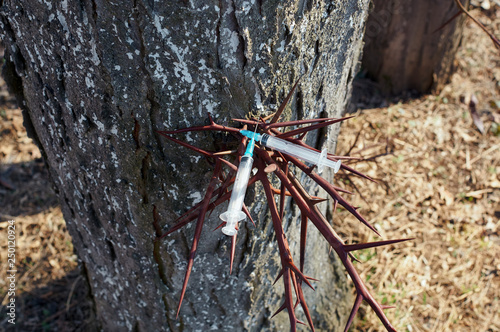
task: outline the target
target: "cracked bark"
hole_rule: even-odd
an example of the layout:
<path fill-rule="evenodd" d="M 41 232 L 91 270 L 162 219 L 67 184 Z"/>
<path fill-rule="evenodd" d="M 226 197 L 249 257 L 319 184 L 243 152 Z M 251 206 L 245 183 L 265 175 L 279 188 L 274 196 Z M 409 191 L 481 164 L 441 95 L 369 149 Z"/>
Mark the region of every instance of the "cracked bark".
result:
<path fill-rule="evenodd" d="M 251 112 L 269 112 L 276 108 L 298 77 L 302 76 L 301 85 L 287 112 L 287 118 L 312 118 L 320 116 L 341 116 L 350 95 L 352 72 L 356 72 L 368 1 L 255 1 L 223 0 L 203 3 L 171 1 L 106 1 L 24 2 L 4 0 L 0 15 L 2 38 L 6 46 L 6 74 L 23 110 L 29 134 L 39 145 L 54 183 L 77 254 L 82 261 L 103 330 L 174 331 L 206 330 L 210 328 L 254 331 L 286 329 L 288 317 L 282 313 L 270 321 L 270 316 L 279 306 L 282 289 L 271 285 L 279 270 L 279 259 L 272 241 L 272 232 L 259 189 L 250 188 L 248 202 L 257 223 L 257 229 L 244 224 L 240 233 L 233 275 L 228 275 L 228 240 L 219 232 L 209 232 L 219 223 L 216 210 L 207 222 L 179 319 L 175 321 L 175 312 L 194 227 L 174 234 L 162 242 L 154 242 L 155 237 L 164 230 L 199 197 L 207 184 L 211 167 L 205 160 L 159 138 L 155 131 L 179 128 L 202 123 L 210 110 L 220 124 L 226 124 L 231 117 L 243 117 Z M 316 292 L 306 294 L 317 329 L 336 330 L 346 320 L 351 304 L 348 285 L 337 260 L 329 257 L 326 242 L 311 230 L 306 273 L 319 279 Z M 182 137 L 204 148 L 214 149 L 232 144 L 223 134 L 201 134 Z M 313 142 L 334 146 L 338 129 L 309 138 Z M 290 213 L 287 226 L 290 243 L 295 242 L 297 231 L 296 213 Z"/>
<path fill-rule="evenodd" d="M 461 40 L 465 15 L 460 16 L 442 28 L 438 30 L 444 23 L 455 15 L 459 11 L 454 1 L 407 1 L 395 0 L 391 1 L 379 0 L 373 0 L 374 7 L 369 17 L 364 40 L 365 44 L 362 63 L 369 76 L 378 82 L 385 93 L 391 93 L 395 94 L 412 89 L 419 92 L 440 91 L 449 80 L 453 72 L 453 64 L 455 55 Z M 461 0 L 466 7 L 470 0 Z"/>

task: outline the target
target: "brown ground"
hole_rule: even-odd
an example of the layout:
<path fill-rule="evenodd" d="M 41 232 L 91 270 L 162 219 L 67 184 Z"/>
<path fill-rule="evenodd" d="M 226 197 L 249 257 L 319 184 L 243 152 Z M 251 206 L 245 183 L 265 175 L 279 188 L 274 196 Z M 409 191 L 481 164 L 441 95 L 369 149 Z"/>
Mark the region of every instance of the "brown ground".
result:
<path fill-rule="evenodd" d="M 416 238 L 411 242 L 376 250 L 366 250 L 358 254 L 363 263 L 357 265 L 362 275 L 373 288 L 377 298 L 397 308 L 385 311 L 399 331 L 500 331 L 500 130 L 500 55 L 487 36 L 469 22 L 465 32 L 463 44 L 457 57 L 457 70 L 448 86 L 438 95 L 429 95 L 406 102 L 392 103 L 389 107 L 366 109 L 358 112 L 358 117 L 343 124 L 339 139 L 339 155 L 345 154 L 352 148 L 350 155 L 372 159 L 356 164 L 356 169 L 377 179 L 380 184 L 374 184 L 351 177 L 341 177 L 347 187 L 360 189 L 353 199 L 385 239 Z M 348 241 L 377 241 L 377 236 L 363 228 L 347 211 L 340 211 L 335 222 Z M 365 307 L 365 314 L 357 321 L 355 330 L 379 331 L 384 330 L 371 309 Z M 472 119 L 467 103 L 473 93 L 478 99 L 477 108 L 484 125 L 484 134 L 480 133 Z M 491 11 L 488 18 L 476 10 L 475 14 L 500 36 L 500 11 Z"/>
<path fill-rule="evenodd" d="M 357 162 L 355 168 L 379 180 L 377 185 L 338 173 L 337 179 L 356 192 L 352 199 L 386 239 L 414 237 L 413 241 L 386 248 L 359 252 L 357 257 L 364 262 L 357 266 L 379 300 L 397 308 L 385 311 L 399 331 L 500 331 L 500 259 L 500 215 L 500 57 L 486 35 L 469 22 L 465 32 L 464 41 L 457 58 L 457 71 L 449 85 L 438 95 L 430 95 L 404 102 L 387 101 L 375 94 L 357 96 L 358 117 L 343 125 L 339 139 L 338 153 L 366 157 L 369 161 Z M 82 300 L 88 289 L 79 274 L 78 263 L 56 198 L 51 188 L 39 152 L 27 137 L 22 125 L 22 117 L 1 81 L 0 102 L 0 270 L 6 271 L 6 220 L 15 220 L 17 229 L 17 331 L 63 331 L 86 330 L 90 321 L 91 304 Z M 335 228 L 349 241 L 373 241 L 378 239 L 358 223 L 345 211 L 338 209 Z M 363 306 L 353 331 L 382 331 L 383 327 L 370 309 Z M 473 11 L 496 35 L 500 36 L 500 9 L 494 7 L 489 11 Z M 480 133 L 473 121 L 467 103 L 473 93 L 478 99 L 477 110 L 484 124 L 484 134 Z M 0 280 L 0 301 L 5 305 L 6 281 L 2 276 Z M 7 328 L 3 305 L 0 317 L 0 330 Z M 369 108 L 384 102 L 389 107 Z M 357 89 L 366 88 L 366 83 L 360 82 Z"/>
<path fill-rule="evenodd" d="M 91 318 L 91 304 L 84 299 L 88 290 L 78 268 L 77 258 L 73 251 L 72 240 L 66 229 L 65 223 L 56 197 L 51 187 L 47 172 L 38 149 L 26 135 L 20 110 L 16 108 L 14 100 L 7 92 L 4 81 L 0 78 L 0 271 L 2 271 L 0 281 L 0 331 L 87 331 Z M 16 232 L 16 279 L 16 326 L 9 325 L 5 311 L 8 287 L 6 281 L 7 259 L 7 220 L 15 220 Z"/>

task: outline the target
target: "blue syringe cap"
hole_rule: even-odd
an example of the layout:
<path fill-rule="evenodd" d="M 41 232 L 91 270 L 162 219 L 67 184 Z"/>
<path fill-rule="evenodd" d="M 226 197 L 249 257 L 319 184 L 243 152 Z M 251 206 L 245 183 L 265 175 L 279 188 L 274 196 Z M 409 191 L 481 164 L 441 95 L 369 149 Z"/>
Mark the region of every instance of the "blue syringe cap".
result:
<path fill-rule="evenodd" d="M 244 154 L 244 156 L 248 156 L 252 157 L 253 156 L 253 152 L 255 145 L 255 140 L 253 139 L 251 139 L 249 143 L 247 145 L 246 150 Z"/>
<path fill-rule="evenodd" d="M 240 133 L 245 136 L 251 139 L 255 139 L 256 141 L 260 141 L 262 135 L 258 133 L 253 132 L 248 130 L 241 130 Z"/>

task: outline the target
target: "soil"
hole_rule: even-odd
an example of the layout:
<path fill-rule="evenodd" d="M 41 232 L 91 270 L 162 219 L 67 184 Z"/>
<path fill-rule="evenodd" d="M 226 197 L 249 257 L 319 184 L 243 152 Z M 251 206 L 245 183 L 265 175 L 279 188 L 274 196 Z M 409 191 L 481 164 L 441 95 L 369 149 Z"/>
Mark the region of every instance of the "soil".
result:
<path fill-rule="evenodd" d="M 375 179 L 378 183 L 372 183 L 341 172 L 336 175 L 336 181 L 354 193 L 350 199 L 381 234 L 383 239 L 410 238 L 414 240 L 387 247 L 357 252 L 357 267 L 379 301 L 396 308 L 385 310 L 398 331 L 500 331 L 500 237 L 500 54 L 486 34 L 468 20 L 462 44 L 456 59 L 456 71 L 448 85 L 438 94 L 420 96 L 410 93 L 392 98 L 380 96 L 375 83 L 360 79 L 356 81 L 352 107 L 357 116 L 342 125 L 337 154 L 364 158 L 352 162 L 352 166 Z M 0 80 L 0 257 L 2 272 L 7 270 L 7 228 L 9 220 L 15 220 L 16 230 L 17 287 L 16 300 L 17 323 L 14 328 L 5 317 L 8 286 L 5 278 L 0 278 L 0 330 L 35 331 L 92 331 L 92 303 L 87 300 L 88 286 L 81 274 L 82 265 L 78 261 L 59 206 L 38 149 L 27 136 L 22 124 L 22 114 Z M 348 212 L 338 208 L 333 219 L 335 228 L 347 243 L 381 240 L 354 219 Z M 477 8 L 472 11 L 495 35 L 500 36 L 500 7 L 494 3 L 487 9 Z M 385 330 L 371 310 L 363 304 L 352 331 L 380 331 Z"/>

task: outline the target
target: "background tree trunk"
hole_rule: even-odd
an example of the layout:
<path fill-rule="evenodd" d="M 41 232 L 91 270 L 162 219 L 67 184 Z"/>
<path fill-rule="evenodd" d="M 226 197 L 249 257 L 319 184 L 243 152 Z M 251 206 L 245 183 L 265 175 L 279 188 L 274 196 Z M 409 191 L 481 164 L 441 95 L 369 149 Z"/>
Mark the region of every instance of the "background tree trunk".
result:
<path fill-rule="evenodd" d="M 299 76 L 303 76 L 287 118 L 310 118 L 341 115 L 350 96 L 351 81 L 356 71 L 367 12 L 368 1 L 193 1 L 75 1 L 48 2 L 5 0 L 1 11 L 2 37 L 6 46 L 6 72 L 8 84 L 17 95 L 29 134 L 38 143 L 57 191 L 74 245 L 88 279 L 100 324 L 105 331 L 126 330 L 151 331 L 157 330 L 188 331 L 214 329 L 240 330 L 287 329 L 289 317 L 282 313 L 270 321 L 270 316 L 281 304 L 282 286 L 271 286 L 279 270 L 279 260 L 263 199 L 258 190 L 251 191 L 248 200 L 258 228 L 244 226 L 240 232 L 233 274 L 228 274 L 228 239 L 219 232 L 211 232 L 219 223 L 216 210 L 207 221 L 179 319 L 175 315 L 194 227 L 176 233 L 155 246 L 156 226 L 164 230 L 180 215 L 202 197 L 211 168 L 204 159 L 161 138 L 155 131 L 180 128 L 203 123 L 211 111 L 218 123 L 228 124 L 231 117 L 243 117 L 253 111 L 270 112 L 276 108 Z M 326 241 L 319 241 L 319 233 L 310 231 L 306 274 L 320 279 L 316 291 L 306 294 L 317 328 L 332 331 L 344 324 L 351 304 L 346 278 L 336 259 L 329 257 Z M 200 147 L 214 150 L 228 138 L 221 134 L 201 133 L 180 138 Z M 331 129 L 308 139 L 316 145 L 328 144 L 333 147 L 338 131 Z M 293 251 L 297 224 L 291 211 L 287 226 Z"/>
<path fill-rule="evenodd" d="M 413 89 L 419 92 L 440 91 L 449 79 L 453 71 L 454 58 L 462 37 L 463 23 L 466 16 L 462 15 L 436 32 L 446 21 L 454 16 L 459 10 L 453 0 L 448 1 L 416 0 L 412 1 L 400 0 L 373 0 L 374 9 L 370 13 L 366 28 L 362 65 L 370 77 L 379 83 L 384 93 L 392 93 L 396 94 L 408 90 Z M 468 5 L 468 0 L 461 1 Z"/>

